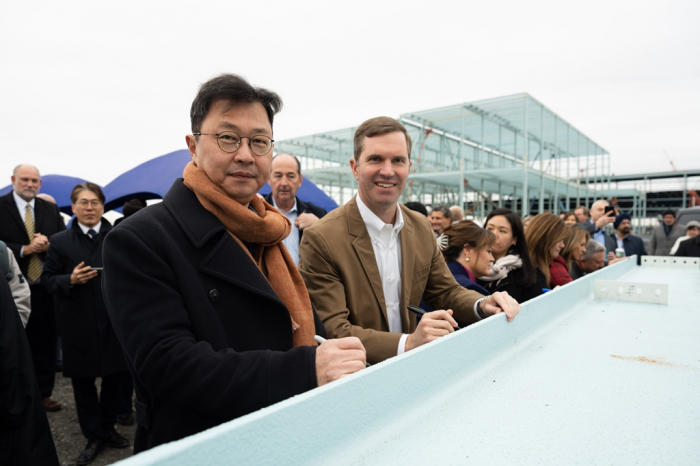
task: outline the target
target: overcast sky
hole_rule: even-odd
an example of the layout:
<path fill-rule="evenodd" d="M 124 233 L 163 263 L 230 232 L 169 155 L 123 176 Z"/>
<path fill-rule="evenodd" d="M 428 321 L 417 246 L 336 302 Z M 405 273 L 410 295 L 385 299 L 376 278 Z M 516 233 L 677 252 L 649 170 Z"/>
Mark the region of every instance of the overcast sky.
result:
<path fill-rule="evenodd" d="M 3 1 L 0 7 L 0 129 L 1 140 L 0 187 L 8 184 L 12 168 L 19 163 L 33 163 L 45 174 L 62 174 L 85 178 L 104 185 L 123 172 L 152 158 L 184 147 L 189 127 L 189 107 L 200 83 L 222 72 L 243 74 L 255 85 L 269 88 L 281 94 L 286 106 L 275 122 L 275 140 L 354 126 L 375 115 L 397 116 L 403 113 L 523 92 L 532 95 L 611 153 L 614 174 L 672 170 L 664 150 L 679 170 L 700 168 L 700 1 L 670 1 L 483 1 L 383 2 L 378 0 L 337 2 L 145 1 L 96 2 L 92 1 L 24 2 Z"/>

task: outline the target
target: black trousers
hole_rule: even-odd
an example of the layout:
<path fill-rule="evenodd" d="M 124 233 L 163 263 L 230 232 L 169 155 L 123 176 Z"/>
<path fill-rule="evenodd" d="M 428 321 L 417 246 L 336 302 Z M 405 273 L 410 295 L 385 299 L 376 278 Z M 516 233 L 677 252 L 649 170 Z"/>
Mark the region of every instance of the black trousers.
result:
<path fill-rule="evenodd" d="M 134 389 L 133 380 L 131 376 L 131 373 L 127 371 L 123 374 L 120 405 L 118 410 L 118 414 L 121 415 L 132 414 L 133 410 L 133 395 Z"/>
<path fill-rule="evenodd" d="M 54 303 L 52 295 L 47 292 L 41 284 L 30 286 L 31 296 L 31 313 L 26 328 L 26 333 L 32 355 L 33 364 L 40 393 L 43 398 L 51 396 L 55 382 L 57 336 Z"/>
<path fill-rule="evenodd" d="M 121 391 L 125 373 L 117 373 L 102 378 L 101 387 L 99 397 L 96 385 L 96 378 L 72 378 L 72 383 L 79 423 L 83 434 L 88 440 L 99 439 L 108 439 L 109 433 L 114 427 L 122 396 Z"/>

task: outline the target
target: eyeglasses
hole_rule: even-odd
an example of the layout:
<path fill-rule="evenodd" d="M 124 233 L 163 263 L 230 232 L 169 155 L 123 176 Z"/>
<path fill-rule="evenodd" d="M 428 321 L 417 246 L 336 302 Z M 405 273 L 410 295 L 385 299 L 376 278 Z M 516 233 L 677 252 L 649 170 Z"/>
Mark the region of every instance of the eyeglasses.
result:
<path fill-rule="evenodd" d="M 97 199 L 93 199 L 89 201 L 85 199 L 83 199 L 75 203 L 82 208 L 86 208 L 89 204 L 90 205 L 94 208 L 96 208 L 103 204 L 102 203 L 101 201 Z"/>
<path fill-rule="evenodd" d="M 271 150 L 272 146 L 273 140 L 266 136 L 262 135 L 255 135 L 251 137 L 243 137 L 232 131 L 227 131 L 219 133 L 193 133 L 194 136 L 209 135 L 217 137 L 217 143 L 221 150 L 228 153 L 232 153 L 239 149 L 243 138 L 249 139 L 249 146 L 252 152 L 259 156 L 264 156 Z"/>

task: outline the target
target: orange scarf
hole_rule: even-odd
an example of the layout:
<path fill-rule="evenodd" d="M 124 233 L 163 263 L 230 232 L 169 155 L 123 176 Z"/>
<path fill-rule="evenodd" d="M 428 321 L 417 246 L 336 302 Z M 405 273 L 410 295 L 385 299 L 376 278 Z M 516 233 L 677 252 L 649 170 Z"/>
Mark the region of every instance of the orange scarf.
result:
<path fill-rule="evenodd" d="M 193 191 L 204 208 L 216 216 L 223 224 L 228 232 L 256 264 L 289 311 L 292 322 L 293 346 L 317 346 L 314 340 L 315 328 L 312 308 L 306 287 L 282 240 L 288 236 L 291 230 L 291 222 L 275 208 L 256 195 L 250 203 L 259 215 L 230 198 L 223 190 L 209 179 L 205 172 L 191 162 L 186 167 L 183 174 L 185 186 Z M 250 253 L 248 248 L 243 242 L 255 244 L 255 259 Z"/>

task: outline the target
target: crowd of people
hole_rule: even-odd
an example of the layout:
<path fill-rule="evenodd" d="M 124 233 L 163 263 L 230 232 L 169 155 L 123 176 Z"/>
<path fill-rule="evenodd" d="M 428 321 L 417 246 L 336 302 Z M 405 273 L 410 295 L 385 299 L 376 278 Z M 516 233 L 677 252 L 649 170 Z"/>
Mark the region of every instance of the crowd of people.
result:
<path fill-rule="evenodd" d="M 252 86 L 240 76 L 227 74 L 203 83 L 191 107 L 191 133 L 185 137 L 192 159 L 160 203 L 148 207 L 138 198 L 125 203 L 121 220 L 113 226 L 103 218 L 105 197 L 98 185 L 81 182 L 71 192 L 72 223 L 67 230 L 56 204 L 38 197 L 42 177 L 34 166 L 20 164 L 12 173 L 13 192 L 0 198 L 0 245 L 0 266 L 7 256 L 6 280 L 0 280 L 0 348 L 1 354 L 0 459 L 2 464 L 59 464 L 45 413 L 61 409 L 61 402 L 52 398 L 57 359 L 57 335 L 61 340 L 63 374 L 71 378 L 80 428 L 87 441 L 75 464 L 89 464 L 107 447 L 124 448 L 133 443 L 115 430 L 115 423 L 133 423 L 133 406 L 137 425 L 133 446 L 136 453 L 185 437 L 333 381 L 450 334 L 457 329 L 502 312 L 509 323 L 519 314 L 520 304 L 629 256 L 647 254 L 642 240 L 632 234 L 629 215 L 613 211 L 604 199 L 561 215 L 546 213 L 524 218 L 506 208 L 493 209 L 482 224 L 467 219 L 459 206 L 425 206 L 417 202 L 399 204 L 412 166 L 410 136 L 400 122 L 388 117 L 371 118 L 356 128 L 351 166 L 359 194 L 331 213 L 295 196 L 303 181 L 300 161 L 291 154 L 273 154 L 273 120 L 283 103 L 276 93 Z M 673 212 L 667 212 L 651 243 L 651 253 L 689 255 L 696 251 L 700 224 L 677 225 Z M 419 318 L 407 308 L 419 304 L 429 311 Z M 268 180 L 273 192 L 263 198 L 257 192 Z"/>

